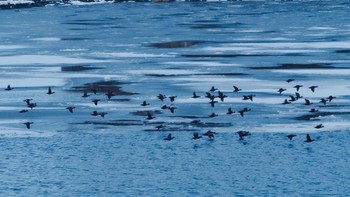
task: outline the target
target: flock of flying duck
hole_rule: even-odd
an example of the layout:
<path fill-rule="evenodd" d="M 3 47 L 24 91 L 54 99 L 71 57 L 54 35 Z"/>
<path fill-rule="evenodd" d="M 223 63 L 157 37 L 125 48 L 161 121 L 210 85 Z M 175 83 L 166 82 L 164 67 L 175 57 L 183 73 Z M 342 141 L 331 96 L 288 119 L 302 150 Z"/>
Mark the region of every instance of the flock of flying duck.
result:
<path fill-rule="evenodd" d="M 211 107 L 213 107 L 219 102 L 214 99 L 220 99 L 222 103 L 227 96 L 216 88 L 213 85 L 210 90 L 205 95 L 209 100 Z M 303 98 L 299 92 L 303 85 L 296 85 L 292 88 L 296 89 L 295 95 L 289 95 L 289 99 L 285 99 L 282 104 L 285 105 L 290 104 L 298 100 Z M 207 136 L 211 140 L 213 140 L 216 133 L 210 130 L 201 135 L 197 132 L 194 133 L 192 139 L 196 140 L 202 138 L 202 136 Z M 251 135 L 250 131 L 245 131 L 241 130 L 236 132 L 238 135 L 240 140 L 244 140 L 244 137 Z M 321 98 L 319 102 L 324 105 L 328 102 L 332 102 L 336 97 L 330 95 L 326 98 Z M 242 100 L 253 101 L 256 95 L 252 94 L 247 95 L 242 95 Z M 248 108 L 244 108 L 237 111 L 243 118 L 245 113 L 252 110 Z M 161 108 L 164 109 L 169 109 L 173 114 L 176 107 L 163 105 Z M 306 134 L 306 138 L 305 142 L 309 143 L 316 140 L 310 138 L 312 137 L 308 134 Z M 309 106 L 313 104 L 308 98 L 304 98 L 305 103 L 304 104 L 305 106 Z M 160 94 L 157 96 L 159 100 L 163 101 L 167 98 L 164 94 Z M 163 139 L 169 141 L 175 138 L 170 132 L 169 135 Z M 230 106 L 225 114 L 229 115 L 235 113 Z M 154 119 L 153 115 L 149 112 L 147 112 L 147 119 L 149 120 Z M 314 93 L 319 86 L 310 86 L 309 89 Z M 237 86 L 233 86 L 233 92 L 239 92 L 243 89 L 238 88 Z M 297 135 L 291 134 L 286 136 L 290 141 Z M 312 108 L 308 111 L 311 113 L 315 113 L 318 112 L 318 109 Z M 324 127 L 324 124 L 319 124 L 314 127 L 316 129 L 320 129 Z M 281 94 L 288 89 L 281 88 L 276 91 Z M 192 98 L 196 99 L 201 97 L 194 92 Z M 218 116 L 217 114 L 213 113 L 208 116 L 211 118 Z M 176 96 L 169 97 L 171 102 L 174 102 Z M 158 125 L 156 128 L 159 130 L 165 127 L 162 125 Z M 146 100 L 140 106 L 145 106 L 149 105 Z M 295 79 L 289 79 L 285 82 L 290 83 L 296 80 Z"/>
<path fill-rule="evenodd" d="M 206 93 L 205 97 L 209 99 L 209 103 L 211 107 L 215 107 L 215 104 L 219 102 L 215 99 L 220 99 L 221 102 L 223 102 L 227 96 L 216 88 L 213 85 L 210 90 Z M 300 95 L 299 91 L 304 85 L 296 85 L 292 88 L 296 89 L 295 95 L 289 95 L 290 99 L 285 99 L 282 104 L 286 105 L 303 98 L 304 97 Z M 197 132 L 193 133 L 192 139 L 196 140 L 202 138 L 202 136 L 206 136 L 211 140 L 213 140 L 216 133 L 210 130 L 201 135 Z M 173 103 L 178 96 L 168 96 L 160 94 L 156 97 L 163 102 L 167 98 Z M 32 102 L 33 99 L 26 99 L 22 101 L 24 101 L 29 109 L 37 108 L 37 104 Z M 235 132 L 238 134 L 240 140 L 245 140 L 243 138 L 252 134 L 248 131 L 241 131 L 243 130 Z M 331 101 L 337 97 L 332 96 L 328 96 L 330 97 L 320 99 L 319 103 L 326 105 L 327 102 L 333 102 Z M 253 93 L 248 95 L 242 95 L 242 100 L 246 100 L 253 101 L 255 96 Z M 172 106 L 162 105 L 161 109 L 165 110 L 168 109 L 173 114 L 176 108 L 177 107 Z M 98 116 L 105 117 L 107 114 L 107 112 L 100 112 L 94 111 L 90 114 L 93 116 Z M 244 114 L 252 110 L 248 108 L 244 108 L 238 111 L 241 117 L 244 117 Z M 175 138 L 170 132 L 163 140 L 169 141 Z M 304 98 L 304 105 L 309 106 L 313 104 L 308 98 Z M 155 118 L 150 111 L 147 111 L 147 120 L 151 120 Z M 23 122 L 27 129 L 30 129 L 33 122 Z M 109 100 L 114 96 L 113 92 L 108 92 L 105 94 Z M 229 115 L 235 113 L 230 106 L 225 114 Z M 72 114 L 75 107 L 73 106 L 69 106 L 65 108 Z M 55 94 L 55 92 L 49 87 L 46 94 L 50 95 Z M 310 142 L 314 141 L 307 133 L 305 142 Z M 238 88 L 237 86 L 233 86 L 233 92 L 239 92 L 243 89 Z M 150 105 L 145 99 L 140 105 L 144 107 Z M 291 134 L 286 136 L 291 141 L 297 135 Z M 309 88 L 313 93 L 319 86 L 310 86 Z M 9 85 L 5 88 L 6 92 L 15 89 Z M 192 98 L 195 99 L 202 97 L 193 92 Z M 280 88 L 277 92 L 281 94 L 288 89 Z M 93 99 L 92 102 L 97 106 L 100 99 Z M 311 113 L 315 113 L 319 111 L 312 107 L 309 111 Z M 155 126 L 157 130 L 160 130 L 166 126 L 162 125 Z M 321 123 L 313 128 L 320 129 L 324 127 Z M 24 109 L 19 111 L 19 113 L 24 113 L 29 111 L 28 109 Z M 211 118 L 218 116 L 217 114 L 213 113 L 208 116 Z M 89 97 L 88 93 L 84 92 L 82 96 L 85 98 Z M 294 81 L 294 79 L 289 79 L 285 82 L 290 83 Z M 90 89 L 95 94 L 97 94 L 97 89 Z M 198 120 L 194 120 L 193 123 L 200 121 Z"/>

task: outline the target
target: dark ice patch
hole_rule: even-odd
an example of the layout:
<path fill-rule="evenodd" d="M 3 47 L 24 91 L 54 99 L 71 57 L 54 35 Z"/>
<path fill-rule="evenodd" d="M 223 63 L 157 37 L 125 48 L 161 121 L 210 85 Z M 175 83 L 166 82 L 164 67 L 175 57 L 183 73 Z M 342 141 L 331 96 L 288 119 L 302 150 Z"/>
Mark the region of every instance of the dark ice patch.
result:
<path fill-rule="evenodd" d="M 62 66 L 61 69 L 61 71 L 66 72 L 76 72 L 89 70 L 98 69 L 102 69 L 98 67 L 81 66 Z"/>
<path fill-rule="evenodd" d="M 121 90 L 121 85 L 126 84 L 118 81 L 112 80 L 110 81 L 102 81 L 90 83 L 87 83 L 82 86 L 78 86 L 72 87 L 72 91 L 87 92 L 91 92 L 92 88 L 93 89 L 97 90 L 97 92 L 101 93 L 111 93 L 115 95 L 134 95 L 135 93 L 128 92 Z"/>
<path fill-rule="evenodd" d="M 250 67 L 250 69 L 258 70 L 269 69 L 317 69 L 332 68 L 336 68 L 332 66 L 329 65 L 331 64 L 282 64 L 278 66 L 274 66 L 258 67 Z"/>
<path fill-rule="evenodd" d="M 197 44 L 204 43 L 204 41 L 192 40 L 186 40 L 184 41 L 174 41 L 170 42 L 156 43 L 149 44 L 146 46 L 157 48 L 183 48 L 190 47 Z"/>
<path fill-rule="evenodd" d="M 182 57 L 193 58 L 230 58 L 247 57 L 259 57 L 270 56 L 272 55 L 262 54 L 183 54 Z"/>
<path fill-rule="evenodd" d="M 302 121 L 314 119 L 319 117 L 335 115 L 349 115 L 350 113 L 350 112 L 318 112 L 310 114 L 309 114 L 296 117 L 295 119 L 298 120 L 304 120 Z"/>

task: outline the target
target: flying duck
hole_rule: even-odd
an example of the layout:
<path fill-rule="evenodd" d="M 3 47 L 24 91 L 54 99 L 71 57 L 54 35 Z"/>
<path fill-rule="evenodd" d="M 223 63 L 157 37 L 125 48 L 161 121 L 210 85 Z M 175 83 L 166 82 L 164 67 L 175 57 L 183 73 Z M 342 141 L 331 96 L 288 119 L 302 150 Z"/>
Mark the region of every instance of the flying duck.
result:
<path fill-rule="evenodd" d="M 174 138 L 170 132 L 166 138 L 164 138 L 164 140 L 169 141 L 175 138 L 175 136 Z"/>

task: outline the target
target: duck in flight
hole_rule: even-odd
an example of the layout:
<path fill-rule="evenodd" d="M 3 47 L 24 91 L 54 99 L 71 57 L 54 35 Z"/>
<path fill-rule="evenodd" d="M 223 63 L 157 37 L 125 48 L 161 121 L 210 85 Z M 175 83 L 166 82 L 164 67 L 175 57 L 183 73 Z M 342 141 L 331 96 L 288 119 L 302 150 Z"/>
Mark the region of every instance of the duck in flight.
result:
<path fill-rule="evenodd" d="M 283 88 L 280 88 L 278 91 L 280 94 L 285 91 L 287 90 Z"/>
<path fill-rule="evenodd" d="M 313 108 L 309 110 L 310 111 L 308 112 L 315 113 L 320 111 L 314 108 Z"/>
<path fill-rule="evenodd" d="M 164 125 L 162 124 L 158 125 L 157 124 L 156 128 L 158 131 L 163 128 L 164 128 Z"/>
<path fill-rule="evenodd" d="M 290 141 L 296 136 L 295 134 L 291 134 L 286 136 L 288 137 Z"/>
<path fill-rule="evenodd" d="M 151 120 L 154 119 L 154 118 L 151 113 L 152 112 L 147 112 L 147 120 Z"/>
<path fill-rule="evenodd" d="M 231 107 L 229 107 L 227 113 L 226 114 L 230 115 L 231 114 L 235 113 L 234 112 Z"/>
<path fill-rule="evenodd" d="M 287 79 L 286 82 L 289 83 L 295 81 L 295 79 Z"/>
<path fill-rule="evenodd" d="M 325 106 L 328 100 L 323 98 L 321 98 L 320 101 L 321 104 L 322 102 Z"/>
<path fill-rule="evenodd" d="M 164 140 L 169 141 L 170 141 L 175 138 L 175 136 L 174 138 L 170 132 L 166 138 L 164 138 Z"/>
<path fill-rule="evenodd" d="M 173 102 L 176 100 L 174 99 L 178 97 L 177 96 L 169 96 L 170 101 Z"/>
<path fill-rule="evenodd" d="M 26 102 L 27 105 L 29 105 L 31 100 L 34 100 L 32 99 L 25 99 L 22 101 Z"/>
<path fill-rule="evenodd" d="M 244 118 L 244 113 L 250 111 L 251 111 L 251 109 L 245 108 L 243 109 L 237 112 L 239 112 L 242 118 L 243 116 Z"/>
<path fill-rule="evenodd" d="M 303 88 L 303 85 L 295 85 L 294 88 L 296 88 L 297 93 L 302 86 Z"/>
<path fill-rule="evenodd" d="M 305 104 L 303 105 L 312 105 L 313 104 L 309 99 L 305 99 Z"/>
<path fill-rule="evenodd" d="M 18 112 L 20 113 L 25 113 L 29 111 L 27 109 L 23 109 Z"/>
<path fill-rule="evenodd" d="M 9 91 L 15 89 L 9 85 L 8 84 L 7 88 L 4 89 L 7 91 Z"/>
<path fill-rule="evenodd" d="M 318 124 L 320 125 L 317 125 L 313 128 L 320 129 L 324 127 L 323 124 Z"/>
<path fill-rule="evenodd" d="M 51 87 L 49 87 L 47 93 L 46 94 L 50 95 L 55 93 L 56 92 L 52 91 Z"/>
<path fill-rule="evenodd" d="M 84 92 L 82 96 L 84 98 L 86 98 L 90 96 L 90 94 L 89 96 L 87 92 Z"/>
<path fill-rule="evenodd" d="M 144 106 L 151 105 L 145 101 L 147 100 L 143 101 L 143 103 L 141 103 L 141 106 Z"/>
<path fill-rule="evenodd" d="M 27 129 L 30 129 L 31 128 L 31 124 L 33 124 L 33 122 L 26 122 L 22 124 L 25 124 Z"/>
<path fill-rule="evenodd" d="M 214 91 L 219 90 L 213 86 L 212 86 L 210 90 L 208 91 L 212 92 L 216 92 Z"/>
<path fill-rule="evenodd" d="M 337 97 L 332 96 L 329 96 L 328 98 L 327 96 L 328 101 L 330 102 Z"/>
<path fill-rule="evenodd" d="M 91 101 L 96 105 L 94 106 L 97 106 L 99 101 L 101 100 L 99 99 L 95 99 Z"/>
<path fill-rule="evenodd" d="M 233 85 L 234 90 L 232 91 L 234 92 L 238 92 L 242 90 L 243 89 L 238 88 L 238 87 Z"/>
<path fill-rule="evenodd" d="M 310 86 L 309 89 L 311 89 L 312 92 L 315 92 L 315 89 L 319 86 Z"/>
<path fill-rule="evenodd" d="M 207 131 L 207 132 L 202 135 L 205 136 L 209 137 L 209 139 L 213 139 L 214 137 L 215 132 L 213 132 L 210 130 Z"/>
<path fill-rule="evenodd" d="M 108 100 L 111 100 L 112 97 L 116 95 L 113 94 L 113 92 L 107 92 L 105 95 L 107 96 Z"/>
<path fill-rule="evenodd" d="M 223 93 L 219 91 L 218 92 L 218 99 L 219 97 L 221 101 L 224 102 L 224 100 L 227 96 Z"/>
<path fill-rule="evenodd" d="M 73 109 L 75 109 L 75 107 L 74 106 L 70 106 L 66 108 L 70 113 L 73 113 Z"/>
<path fill-rule="evenodd" d="M 164 101 L 165 98 L 167 98 L 166 95 L 160 94 L 156 97 L 160 100 L 163 101 Z"/>
<path fill-rule="evenodd" d="M 243 130 L 235 132 L 239 135 L 241 141 L 242 140 L 243 140 L 245 136 L 247 136 L 251 135 L 249 131 L 241 131 Z"/>
<path fill-rule="evenodd" d="M 306 137 L 306 141 L 305 142 L 309 143 L 316 140 L 313 139 L 312 140 L 309 134 L 307 134 Z"/>
<path fill-rule="evenodd" d="M 198 96 L 194 91 L 193 94 L 192 98 L 199 98 L 201 96 Z"/>
<path fill-rule="evenodd" d="M 198 132 L 194 132 L 196 133 L 193 133 L 193 138 L 191 139 L 196 139 L 194 140 L 199 139 L 203 137 L 199 135 Z"/>
<path fill-rule="evenodd" d="M 36 103 L 29 103 L 27 106 L 28 108 L 33 109 L 33 108 L 38 106 L 37 105 Z"/>
<path fill-rule="evenodd" d="M 285 99 L 283 103 L 281 104 L 290 104 L 291 102 L 286 99 Z"/>
<path fill-rule="evenodd" d="M 213 112 L 213 113 L 209 115 L 209 118 L 213 118 L 219 116 Z"/>

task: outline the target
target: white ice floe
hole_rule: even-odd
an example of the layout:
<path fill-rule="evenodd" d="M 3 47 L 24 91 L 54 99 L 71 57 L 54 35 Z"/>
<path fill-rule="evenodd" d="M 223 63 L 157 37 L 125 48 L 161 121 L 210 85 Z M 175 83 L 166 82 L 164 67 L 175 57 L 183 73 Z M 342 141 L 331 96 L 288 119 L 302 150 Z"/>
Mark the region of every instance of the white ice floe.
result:
<path fill-rule="evenodd" d="M 26 48 L 26 46 L 20 45 L 0 45 L 0 50 L 10 50 L 19 49 Z"/>
<path fill-rule="evenodd" d="M 20 65 L 41 64 L 49 65 L 60 64 L 74 64 L 93 63 L 99 63 L 110 62 L 112 61 L 104 60 L 100 60 L 81 58 L 74 58 L 61 56 L 45 55 L 16 55 L 12 56 L 0 56 L 0 65 Z"/>
<path fill-rule="evenodd" d="M 227 63 L 215 62 L 201 61 L 197 61 L 195 62 L 164 62 L 161 64 L 168 65 L 185 66 L 198 66 L 215 67 L 226 67 L 237 66 L 241 66 L 240 64 L 234 63 Z"/>
<path fill-rule="evenodd" d="M 145 53 L 127 52 L 109 52 L 111 53 L 105 52 L 96 52 L 91 54 L 94 55 L 98 57 L 119 57 L 123 58 L 127 57 L 131 57 L 136 58 L 134 57 L 143 58 L 158 58 L 171 57 L 175 57 L 175 55 L 163 54 L 153 54 Z"/>
<path fill-rule="evenodd" d="M 59 41 L 61 40 L 61 38 L 51 37 L 44 37 L 40 38 L 34 38 L 29 40 L 38 41 L 44 41 L 48 42 Z"/>

